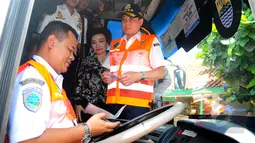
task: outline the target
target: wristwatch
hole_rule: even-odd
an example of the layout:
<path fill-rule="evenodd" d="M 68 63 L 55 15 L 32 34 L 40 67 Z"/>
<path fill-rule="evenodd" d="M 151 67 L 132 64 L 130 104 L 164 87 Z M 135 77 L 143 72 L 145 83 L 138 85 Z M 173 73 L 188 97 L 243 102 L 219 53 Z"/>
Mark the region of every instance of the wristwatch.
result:
<path fill-rule="evenodd" d="M 85 131 L 85 135 L 82 140 L 82 143 L 89 143 L 91 139 L 91 135 L 88 125 L 85 123 L 83 123 L 82 126 L 83 126 Z"/>
<path fill-rule="evenodd" d="M 145 72 L 141 71 L 143 72 L 139 72 L 141 73 L 141 80 L 145 80 L 146 76 L 145 77 Z"/>

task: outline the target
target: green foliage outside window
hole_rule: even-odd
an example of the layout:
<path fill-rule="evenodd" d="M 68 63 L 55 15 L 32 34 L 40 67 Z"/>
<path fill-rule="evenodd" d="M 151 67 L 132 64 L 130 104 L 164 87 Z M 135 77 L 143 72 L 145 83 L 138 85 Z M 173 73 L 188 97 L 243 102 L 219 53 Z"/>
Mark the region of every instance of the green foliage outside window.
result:
<path fill-rule="evenodd" d="M 229 86 L 228 91 L 224 97 L 230 98 L 230 101 L 237 101 L 241 103 L 251 101 L 255 101 L 255 22 L 250 9 L 246 7 L 244 7 L 239 28 L 235 35 L 232 38 L 226 39 L 220 36 L 217 31 L 214 24 L 211 34 L 206 37 L 198 46 L 201 50 L 201 52 L 197 54 L 197 58 L 203 59 L 203 65 L 210 68 L 217 68 L 217 74 L 218 78 L 223 78 Z"/>

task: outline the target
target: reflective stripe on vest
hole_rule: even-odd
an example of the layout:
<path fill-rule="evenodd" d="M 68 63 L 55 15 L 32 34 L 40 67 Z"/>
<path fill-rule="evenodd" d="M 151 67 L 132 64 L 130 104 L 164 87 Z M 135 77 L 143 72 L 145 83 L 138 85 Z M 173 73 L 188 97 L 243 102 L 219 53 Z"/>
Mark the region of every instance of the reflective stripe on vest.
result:
<path fill-rule="evenodd" d="M 110 52 L 110 72 L 115 75 L 120 76 L 130 71 L 133 72 L 149 71 L 152 70 L 149 59 L 150 53 L 151 48 L 155 37 L 155 35 L 142 35 L 140 40 L 135 40 L 130 47 L 126 49 L 126 40 L 117 39 L 112 41 Z M 125 104 L 133 106 L 144 107 L 150 107 L 148 103 L 152 102 L 154 81 L 138 81 L 129 86 L 124 86 L 120 81 L 115 81 L 108 85 L 107 97 L 106 102 L 108 104 Z"/>
<path fill-rule="evenodd" d="M 18 74 L 22 71 L 28 66 L 30 65 L 34 67 L 41 75 L 45 80 L 49 88 L 50 92 L 51 99 L 51 103 L 52 105 L 54 101 L 58 101 L 63 100 L 65 105 L 67 109 L 67 111 L 65 117 L 69 120 L 73 121 L 76 120 L 76 115 L 69 100 L 68 99 L 66 93 L 64 89 L 62 89 L 63 94 L 60 92 L 56 84 L 53 80 L 50 74 L 46 68 L 47 67 L 45 67 L 39 63 L 33 60 L 31 60 L 27 62 L 19 67 Z M 50 112 L 51 114 L 50 116 L 54 114 L 53 112 L 56 112 L 51 110 Z M 50 121 L 51 119 L 53 117 L 50 117 Z"/>

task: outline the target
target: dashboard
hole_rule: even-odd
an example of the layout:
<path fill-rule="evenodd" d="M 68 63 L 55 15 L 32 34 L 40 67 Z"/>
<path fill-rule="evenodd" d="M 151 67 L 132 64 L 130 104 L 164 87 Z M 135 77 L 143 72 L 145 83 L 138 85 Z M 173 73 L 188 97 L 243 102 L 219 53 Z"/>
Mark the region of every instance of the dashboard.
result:
<path fill-rule="evenodd" d="M 134 143 L 222 143 L 252 143 L 255 139 L 255 134 L 251 131 L 246 128 L 235 123 L 223 120 L 211 119 L 184 119 L 178 120 L 176 126 L 173 125 L 172 122 L 163 123 L 168 120 L 170 121 L 184 109 L 184 105 L 181 103 L 177 103 L 173 106 L 171 105 L 160 108 L 145 114 L 139 117 L 129 121 L 125 120 L 117 119 L 107 120 L 110 122 L 120 121 L 121 123 L 119 127 L 115 128 L 113 132 L 107 133 L 97 137 L 92 137 L 91 143 L 129 143 L 133 142 Z M 163 124 L 157 127 L 154 127 L 158 125 L 162 123 Z M 170 117 L 165 115 L 170 114 Z M 166 119 L 164 120 L 159 120 L 161 119 Z M 160 121 L 161 123 L 157 123 Z"/>
<path fill-rule="evenodd" d="M 229 122 L 220 120 L 210 119 L 205 120 L 201 119 L 202 120 L 194 119 L 187 119 L 183 120 L 179 120 L 177 123 L 177 127 L 176 127 L 172 125 L 164 125 L 159 128 L 146 136 L 148 142 L 167 143 L 218 143 L 222 142 L 227 143 L 233 143 L 244 142 L 242 143 L 250 142 L 255 139 L 255 137 L 253 133 L 245 128 L 234 123 Z M 137 141 L 137 143 L 141 142 Z"/>
<path fill-rule="evenodd" d="M 244 143 L 254 141 L 255 139 L 254 133 L 244 127 L 234 123 L 227 121 L 223 120 L 211 119 L 184 119 L 178 120 L 175 127 L 170 121 L 172 120 L 183 111 L 184 107 L 183 103 L 178 102 L 174 105 L 170 105 L 159 108 L 151 111 L 132 120 L 128 121 L 122 121 L 122 124 L 113 131 L 114 132 L 104 134 L 100 136 L 93 138 L 91 142 L 104 143 L 131 143 L 129 142 L 138 143 L 201 143 L 218 143 L 222 142 L 227 143 Z M 111 122 L 115 120 L 109 120 Z"/>

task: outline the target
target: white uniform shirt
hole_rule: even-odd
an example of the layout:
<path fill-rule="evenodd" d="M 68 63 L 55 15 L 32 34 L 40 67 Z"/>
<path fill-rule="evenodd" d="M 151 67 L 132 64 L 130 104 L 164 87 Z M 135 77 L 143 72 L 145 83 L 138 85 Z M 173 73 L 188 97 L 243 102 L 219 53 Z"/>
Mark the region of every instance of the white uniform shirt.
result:
<path fill-rule="evenodd" d="M 78 41 L 81 41 L 82 27 L 83 27 L 82 22 L 82 20 L 79 13 L 75 9 L 73 14 L 71 16 L 69 10 L 65 4 L 61 4 L 63 5 L 58 5 L 57 8 L 56 12 L 51 15 L 46 15 L 40 24 L 38 29 L 38 33 L 41 33 L 46 26 L 47 26 L 49 22 L 54 21 L 60 21 L 68 24 L 73 28 L 75 29 L 78 35 Z M 88 19 L 84 18 L 85 23 L 84 30 L 84 35 L 86 38 L 87 24 L 87 20 Z M 84 40 L 84 43 L 86 43 L 86 40 Z"/>
<path fill-rule="evenodd" d="M 151 66 L 153 69 L 157 68 L 161 66 L 165 66 L 165 62 L 161 49 L 159 40 L 155 37 L 154 39 L 150 53 L 150 62 Z M 128 49 L 136 39 L 140 41 L 141 39 L 141 35 L 143 34 L 139 31 L 136 35 L 132 36 L 128 41 L 127 39 L 127 35 L 124 35 L 121 39 L 121 41 L 124 40 L 126 41 L 126 49 Z M 110 60 L 109 55 L 105 60 L 103 64 L 104 67 L 108 69 L 110 69 Z"/>
<path fill-rule="evenodd" d="M 12 98 L 12 102 L 10 110 L 9 119 L 9 131 L 10 143 L 14 143 L 34 138 L 39 136 L 48 128 L 50 119 L 50 112 L 51 106 L 50 91 L 48 85 L 44 79 L 36 69 L 32 66 L 28 66 L 18 75 L 15 82 L 13 95 Z M 33 59 L 45 66 L 50 73 L 57 86 L 62 90 L 63 76 L 58 74 L 54 70 L 45 60 L 38 56 L 33 56 Z M 58 128 L 67 127 L 71 127 L 75 125 L 70 121 L 71 123 L 56 127 Z"/>

